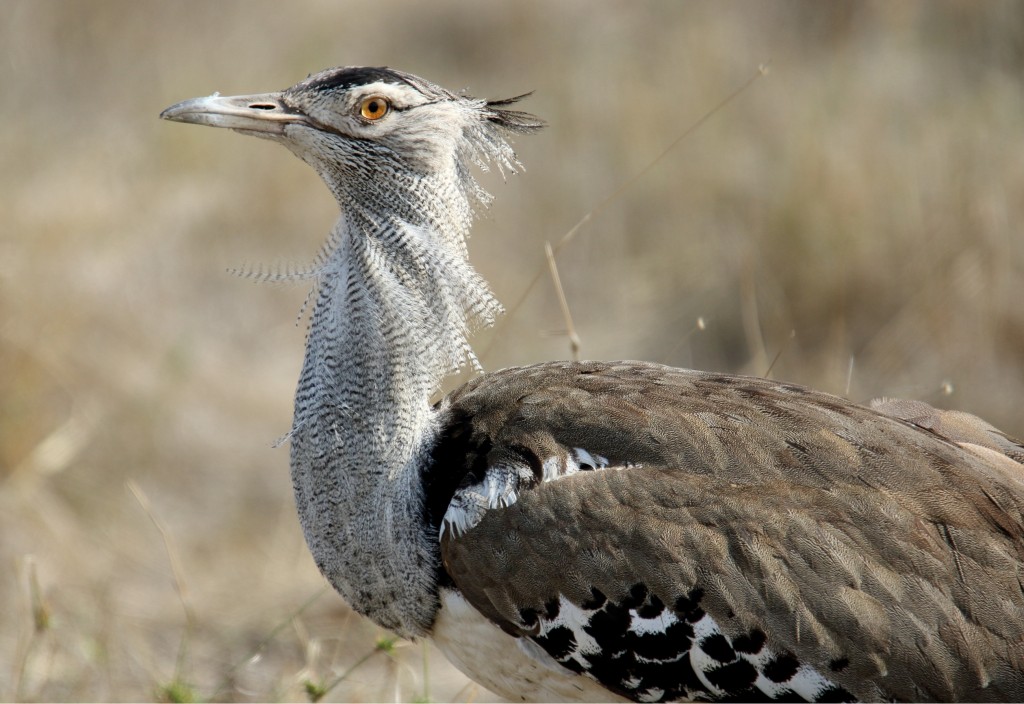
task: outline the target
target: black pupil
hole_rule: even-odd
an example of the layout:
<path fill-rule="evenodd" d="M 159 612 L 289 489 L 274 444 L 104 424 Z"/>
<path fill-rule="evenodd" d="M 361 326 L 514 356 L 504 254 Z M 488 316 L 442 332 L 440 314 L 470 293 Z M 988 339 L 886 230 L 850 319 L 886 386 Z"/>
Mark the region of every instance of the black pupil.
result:
<path fill-rule="evenodd" d="M 371 114 L 375 114 L 381 109 L 377 101 L 371 101 L 368 106 L 368 110 Z"/>

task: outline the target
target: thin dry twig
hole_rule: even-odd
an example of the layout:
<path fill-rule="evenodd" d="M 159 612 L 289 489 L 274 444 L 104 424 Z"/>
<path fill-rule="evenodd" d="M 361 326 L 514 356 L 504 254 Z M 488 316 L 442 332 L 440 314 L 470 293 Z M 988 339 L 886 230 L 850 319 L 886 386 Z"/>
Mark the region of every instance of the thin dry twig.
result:
<path fill-rule="evenodd" d="M 48 630 L 50 623 L 50 611 L 42 592 L 38 578 L 36 561 L 34 555 L 25 555 L 24 560 L 29 607 L 32 615 L 32 627 L 25 644 L 20 650 L 20 655 L 17 659 L 14 669 L 14 676 L 13 689 L 15 701 L 23 701 L 28 698 L 24 689 L 29 661 L 41 640 L 42 635 Z"/>
<path fill-rule="evenodd" d="M 792 330 L 786 341 L 773 358 L 763 375 L 766 378 L 770 378 L 771 373 L 775 365 L 781 357 L 783 353 L 787 350 L 790 342 L 796 337 L 796 330 Z"/>
<path fill-rule="evenodd" d="M 180 645 L 176 667 L 175 680 L 181 680 L 186 657 L 188 640 L 195 627 L 196 621 L 194 611 L 191 606 L 182 566 L 177 550 L 170 533 L 157 517 L 147 496 L 133 480 L 129 479 L 126 484 L 148 517 L 156 528 L 162 539 L 171 569 L 176 591 L 185 615 L 185 628 Z"/>
<path fill-rule="evenodd" d="M 551 276 L 566 325 L 565 333 L 569 339 L 571 356 L 574 361 L 579 361 L 580 355 L 580 340 L 575 328 L 571 314 L 560 279 L 554 253 L 550 242 L 545 242 L 545 252 Z"/>
<path fill-rule="evenodd" d="M 214 701 L 225 700 L 233 685 L 233 679 L 238 670 L 261 655 L 265 649 L 277 636 L 282 630 L 291 624 L 318 600 L 330 591 L 330 586 L 325 584 L 273 627 L 248 655 L 230 666 L 212 698 Z"/>
<path fill-rule="evenodd" d="M 672 363 L 672 361 L 684 346 L 692 339 L 694 335 L 707 329 L 707 322 L 704 316 L 698 316 L 695 321 L 694 325 L 679 339 L 669 352 L 667 356 L 659 355 L 659 358 L 666 363 Z"/>
<path fill-rule="evenodd" d="M 341 674 L 327 684 L 318 684 L 310 682 L 306 682 L 306 690 L 311 702 L 318 702 L 376 654 L 383 652 L 389 654 L 393 652 L 395 645 L 395 638 L 382 637 L 378 640 L 373 649 L 367 652 Z"/>
<path fill-rule="evenodd" d="M 755 266 L 750 255 L 746 255 L 744 259 L 742 273 L 740 281 L 740 310 L 742 325 L 747 343 L 750 366 L 755 369 L 767 366 L 769 371 L 774 366 L 777 357 L 768 365 L 767 358 L 767 348 L 760 320 L 756 281 L 754 272 Z"/>

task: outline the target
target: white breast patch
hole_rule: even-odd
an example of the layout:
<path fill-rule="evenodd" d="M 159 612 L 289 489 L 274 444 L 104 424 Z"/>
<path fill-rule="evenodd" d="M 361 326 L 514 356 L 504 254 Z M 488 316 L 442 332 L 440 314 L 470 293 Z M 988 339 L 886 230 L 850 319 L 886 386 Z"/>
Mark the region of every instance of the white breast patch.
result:
<path fill-rule="evenodd" d="M 441 607 L 431 633 L 432 641 L 460 671 L 493 692 L 512 701 L 586 701 L 621 702 L 626 701 L 590 678 L 571 672 L 559 664 L 539 646 L 532 641 L 507 634 L 481 614 L 456 589 L 440 589 Z"/>

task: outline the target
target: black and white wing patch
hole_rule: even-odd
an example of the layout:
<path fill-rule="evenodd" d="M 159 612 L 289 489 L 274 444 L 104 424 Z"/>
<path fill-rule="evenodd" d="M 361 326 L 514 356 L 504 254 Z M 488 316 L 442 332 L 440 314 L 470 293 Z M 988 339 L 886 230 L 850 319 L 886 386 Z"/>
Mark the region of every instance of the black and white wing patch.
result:
<path fill-rule="evenodd" d="M 617 694 L 636 701 L 713 700 L 754 701 L 854 701 L 854 696 L 808 665 L 803 665 L 789 654 L 774 652 L 766 646 L 766 635 L 757 629 L 730 639 L 701 605 L 703 592 L 698 586 L 668 602 L 641 581 L 612 598 L 593 586 L 587 599 L 575 600 L 553 590 L 543 609 L 520 608 L 515 624 L 500 624 L 512 637 L 532 641 L 569 672 L 592 679 Z M 442 520 L 440 532 L 443 553 L 480 523 L 488 511 L 509 508 L 524 494 L 544 484 L 573 477 L 579 473 L 630 470 L 641 466 L 627 462 L 610 462 L 608 458 L 580 447 L 547 457 L 536 468 L 527 463 L 501 462 L 487 468 L 480 477 L 470 473 L 455 493 Z M 520 644 L 517 654 L 536 652 Z"/>
<path fill-rule="evenodd" d="M 624 469 L 640 465 L 625 463 L 612 466 L 607 458 L 580 448 L 574 448 L 567 452 L 551 455 L 535 468 L 524 462 L 500 462 L 486 468 L 481 478 L 470 472 L 463 480 L 462 485 L 454 494 L 443 517 L 440 529 L 440 537 L 458 537 L 478 524 L 487 510 L 497 508 L 504 508 L 515 503 L 519 495 L 543 482 L 548 482 L 574 475 L 581 471 L 612 469 Z"/>
<path fill-rule="evenodd" d="M 560 596 L 543 614 L 524 613 L 524 626 L 533 623 L 538 635 L 529 636 L 567 669 L 591 677 L 615 692 L 634 700 L 648 702 L 686 700 L 777 701 L 833 702 L 854 701 L 854 696 L 790 655 L 780 655 L 765 646 L 765 634 L 757 629 L 734 640 L 722 633 L 714 619 L 699 607 L 702 595 L 698 588 L 669 607 L 640 583 L 633 586 L 626 598 L 615 603 L 597 592 L 593 601 L 578 605 Z"/>

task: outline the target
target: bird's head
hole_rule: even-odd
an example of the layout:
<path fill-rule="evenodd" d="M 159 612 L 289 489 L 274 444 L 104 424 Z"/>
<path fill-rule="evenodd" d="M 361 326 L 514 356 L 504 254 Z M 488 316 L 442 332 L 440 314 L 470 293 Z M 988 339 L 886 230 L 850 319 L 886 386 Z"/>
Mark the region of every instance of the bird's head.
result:
<path fill-rule="evenodd" d="M 384 67 L 345 67 L 324 70 L 281 92 L 238 96 L 212 96 L 184 101 L 164 110 L 160 117 L 176 121 L 222 127 L 280 142 L 316 169 L 341 202 L 353 195 L 364 205 L 368 194 L 387 197 L 427 180 L 460 187 L 464 194 L 479 195 L 467 168 L 467 163 L 495 161 L 500 168 L 515 169 L 515 156 L 505 139 L 506 134 L 531 132 L 543 126 L 539 118 L 507 107 L 521 97 L 498 101 L 487 101 L 453 93 L 417 76 Z"/>

